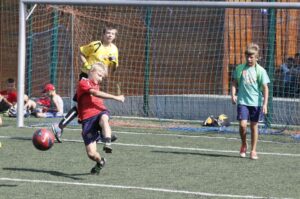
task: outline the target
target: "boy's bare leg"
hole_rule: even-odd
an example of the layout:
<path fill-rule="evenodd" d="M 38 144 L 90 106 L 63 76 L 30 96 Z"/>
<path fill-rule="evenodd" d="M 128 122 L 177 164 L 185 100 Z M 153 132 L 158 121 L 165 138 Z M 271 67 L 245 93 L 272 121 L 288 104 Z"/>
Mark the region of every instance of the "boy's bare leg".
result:
<path fill-rule="evenodd" d="M 240 130 L 240 135 L 242 143 L 242 145 L 246 145 L 247 143 L 246 139 L 247 125 L 247 121 L 245 120 L 241 120 L 240 123 L 240 128 L 239 132 Z"/>
<path fill-rule="evenodd" d="M 251 151 L 250 158 L 253 159 L 258 159 L 256 152 L 258 137 L 258 123 L 256 122 L 250 122 L 251 134 Z"/>
<path fill-rule="evenodd" d="M 240 156 L 244 158 L 245 156 L 246 158 L 247 144 L 247 140 L 246 138 L 247 134 L 246 136 L 247 130 L 247 120 L 241 120 L 240 123 L 239 130 L 242 144 L 241 145 L 240 152 Z"/>
<path fill-rule="evenodd" d="M 102 129 L 102 133 L 104 138 L 105 144 L 103 150 L 107 153 L 112 153 L 111 142 L 111 128 L 109 122 L 109 116 L 107 114 L 103 114 L 101 117 L 100 121 L 100 125 Z"/>
<path fill-rule="evenodd" d="M 96 142 L 94 142 L 86 146 L 86 150 L 88 157 L 92 160 L 96 162 L 100 162 L 101 158 L 100 154 L 97 151 L 97 147 Z"/>
<path fill-rule="evenodd" d="M 101 158 L 100 154 L 97 151 L 97 144 L 96 142 L 92 142 L 92 143 L 86 146 L 86 150 L 88 157 L 92 160 L 96 162 L 96 164 L 91 170 L 91 174 L 99 174 L 101 169 L 105 166 L 105 162 L 106 162 L 104 158 Z"/>

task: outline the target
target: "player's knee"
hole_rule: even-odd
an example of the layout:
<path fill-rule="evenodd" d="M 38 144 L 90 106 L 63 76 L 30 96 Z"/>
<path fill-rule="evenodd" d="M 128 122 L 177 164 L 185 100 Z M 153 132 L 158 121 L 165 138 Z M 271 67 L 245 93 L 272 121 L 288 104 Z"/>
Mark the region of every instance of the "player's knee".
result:
<path fill-rule="evenodd" d="M 102 127 L 109 124 L 109 116 L 105 114 L 101 116 L 100 122 L 100 126 Z"/>
<path fill-rule="evenodd" d="M 241 121 L 240 124 L 240 128 L 245 129 L 247 128 L 247 121 Z"/>
<path fill-rule="evenodd" d="M 245 126 L 241 126 L 240 128 L 243 133 L 246 133 L 247 129 L 247 127 Z"/>

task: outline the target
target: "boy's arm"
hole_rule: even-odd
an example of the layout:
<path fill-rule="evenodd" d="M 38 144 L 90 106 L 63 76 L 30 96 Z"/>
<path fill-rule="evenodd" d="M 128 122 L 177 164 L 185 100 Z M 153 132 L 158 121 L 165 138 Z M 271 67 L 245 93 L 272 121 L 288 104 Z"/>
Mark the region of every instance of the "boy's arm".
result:
<path fill-rule="evenodd" d="M 237 81 L 235 80 L 233 80 L 231 86 L 231 99 L 233 104 L 236 104 L 237 100 L 236 92 L 237 88 L 236 90 L 237 85 Z"/>
<path fill-rule="evenodd" d="M 264 96 L 263 103 L 263 110 L 262 110 L 264 114 L 267 114 L 268 110 L 267 108 L 268 102 L 269 93 L 268 84 L 264 84 L 263 87 L 263 98 Z"/>
<path fill-rule="evenodd" d="M 12 106 L 14 105 L 8 101 L 5 97 L 0 94 L 0 101 L 2 101 L 2 100 L 11 107 Z"/>
<path fill-rule="evenodd" d="M 91 95 L 95 96 L 96 97 L 107 99 L 113 99 L 117 101 L 124 102 L 125 100 L 125 99 L 124 95 L 119 95 L 117 96 L 107 93 L 97 90 L 93 89 L 90 89 L 89 91 Z"/>
<path fill-rule="evenodd" d="M 49 109 L 48 108 L 48 112 L 50 110 L 57 112 L 63 112 L 63 110 L 61 110 L 61 106 L 60 108 L 59 104 L 57 100 L 53 100 L 54 106 L 56 107 Z"/>
<path fill-rule="evenodd" d="M 80 53 L 80 58 L 84 66 L 85 66 L 89 65 L 87 61 L 87 60 L 86 56 L 82 53 Z"/>

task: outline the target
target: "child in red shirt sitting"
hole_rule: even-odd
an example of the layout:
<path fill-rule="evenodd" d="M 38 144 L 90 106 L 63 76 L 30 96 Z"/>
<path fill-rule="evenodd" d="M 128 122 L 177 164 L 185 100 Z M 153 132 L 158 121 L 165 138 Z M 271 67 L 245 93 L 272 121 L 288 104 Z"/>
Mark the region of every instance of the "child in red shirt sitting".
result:
<path fill-rule="evenodd" d="M 10 78 L 6 80 L 7 85 L 7 89 L 5 90 L 0 91 L 0 112 L 4 112 L 8 110 L 17 103 L 17 93 L 15 85 L 15 83 L 14 79 Z"/>

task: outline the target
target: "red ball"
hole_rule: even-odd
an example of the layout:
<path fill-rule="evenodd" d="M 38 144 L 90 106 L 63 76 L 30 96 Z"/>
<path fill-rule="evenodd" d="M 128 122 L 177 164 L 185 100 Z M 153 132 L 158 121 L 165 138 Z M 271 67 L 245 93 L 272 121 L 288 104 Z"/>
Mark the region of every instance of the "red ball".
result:
<path fill-rule="evenodd" d="M 35 131 L 32 138 L 33 145 L 34 145 L 36 149 L 44 151 L 49 150 L 54 144 L 54 142 L 55 138 L 53 133 L 47 129 L 46 128 L 42 128 Z"/>

